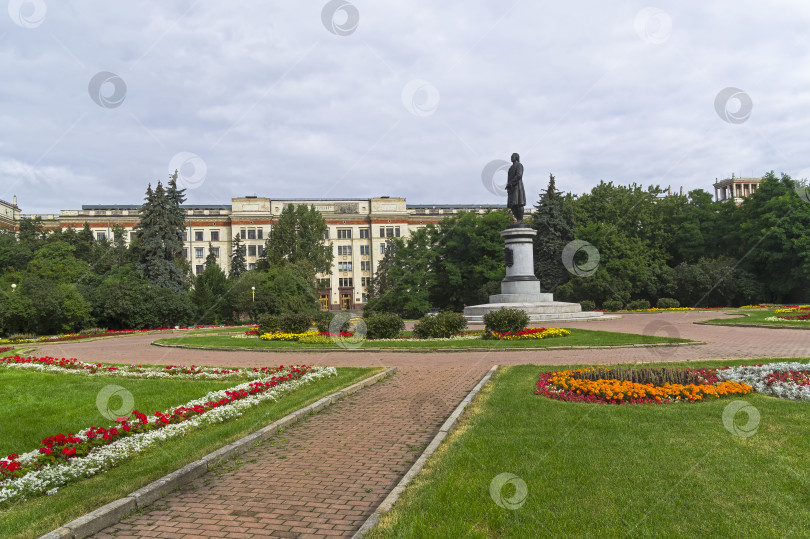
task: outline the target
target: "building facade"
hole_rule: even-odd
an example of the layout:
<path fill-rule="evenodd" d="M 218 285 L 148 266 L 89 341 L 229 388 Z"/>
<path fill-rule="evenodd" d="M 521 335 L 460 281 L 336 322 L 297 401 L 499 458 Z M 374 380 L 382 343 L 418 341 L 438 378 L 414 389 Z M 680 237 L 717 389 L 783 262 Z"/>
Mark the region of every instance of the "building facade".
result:
<path fill-rule="evenodd" d="M 505 205 L 408 205 L 405 198 L 387 197 L 359 199 L 277 199 L 249 196 L 232 200 L 230 205 L 182 205 L 186 212 L 185 254 L 194 274 L 202 273 L 210 245 L 222 270 L 229 273 L 233 241 L 239 235 L 246 250 L 247 269 L 253 269 L 264 254 L 265 243 L 272 227 L 287 205 L 313 206 L 323 215 L 328 228 L 327 239 L 333 250 L 334 256 L 331 274 L 318 274 L 320 303 L 323 310 L 356 309 L 367 303 L 369 282 L 385 253 L 387 242 L 390 238 L 408 238 L 414 230 L 440 221 L 447 216 L 463 211 L 485 212 L 491 209 L 505 209 Z M 86 222 L 97 240 L 112 239 L 114 225 L 121 225 L 125 231 L 124 240 L 129 244 L 133 229 L 139 221 L 140 205 L 83 205 L 81 210 L 63 210 L 58 214 L 20 214 L 15 199 L 8 226 L 15 228 L 20 218 L 40 218 L 45 230 L 83 227 Z M 0 206 L 0 219 L 11 204 Z M 528 206 L 525 213 L 529 214 L 534 210 Z"/>
<path fill-rule="evenodd" d="M 20 218 L 20 210 L 17 204 L 17 200 L 15 195 L 10 203 L 4 200 L 0 199 L 0 227 L 9 228 L 16 228 L 15 225 Z"/>
<path fill-rule="evenodd" d="M 717 181 L 714 185 L 716 201 L 724 201 L 733 200 L 735 204 L 741 204 L 744 198 L 748 197 L 758 188 L 762 178 L 756 177 L 736 177 L 732 173 L 732 177 Z"/>

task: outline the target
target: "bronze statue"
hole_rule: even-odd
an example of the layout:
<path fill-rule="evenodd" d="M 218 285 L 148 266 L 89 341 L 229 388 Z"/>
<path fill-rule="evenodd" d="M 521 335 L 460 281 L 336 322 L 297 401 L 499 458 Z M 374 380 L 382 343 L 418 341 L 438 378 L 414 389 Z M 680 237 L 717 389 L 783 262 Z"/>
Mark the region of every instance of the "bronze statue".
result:
<path fill-rule="evenodd" d="M 524 207 L 526 203 L 525 191 L 522 179 L 524 167 L 520 162 L 519 154 L 513 153 L 511 157 L 512 164 L 508 171 L 508 180 L 506 186 L 508 195 L 507 206 L 512 212 L 519 226 L 523 226 L 523 219 Z"/>

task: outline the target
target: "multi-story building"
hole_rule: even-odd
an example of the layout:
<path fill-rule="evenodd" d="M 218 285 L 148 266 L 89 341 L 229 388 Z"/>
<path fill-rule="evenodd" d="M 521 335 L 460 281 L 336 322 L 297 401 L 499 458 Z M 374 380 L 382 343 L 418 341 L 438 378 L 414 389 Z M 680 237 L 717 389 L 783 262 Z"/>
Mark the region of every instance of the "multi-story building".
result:
<path fill-rule="evenodd" d="M 369 281 L 384 256 L 388 238 L 407 238 L 415 229 L 441 221 L 444 217 L 463 211 L 485 212 L 490 209 L 504 209 L 505 205 L 407 205 L 405 198 L 385 197 L 362 199 L 276 199 L 249 196 L 232 199 L 231 205 L 183 205 L 186 212 L 185 254 L 195 274 L 202 273 L 210 245 L 222 270 L 229 272 L 233 241 L 238 234 L 246 248 L 247 269 L 255 269 L 258 261 L 264 254 L 265 244 L 271 229 L 287 204 L 314 206 L 323 216 L 328 226 L 327 239 L 335 254 L 331 273 L 318 275 L 321 309 L 356 309 L 367 303 Z M 133 229 L 139 220 L 139 205 L 83 205 L 81 210 L 63 210 L 58 214 L 20 215 L 15 200 L 16 216 L 10 221 L 12 225 L 22 217 L 40 217 L 46 230 L 83 227 L 86 222 L 97 240 L 112 239 L 114 225 L 123 226 L 125 241 L 130 242 Z M 532 207 L 526 207 L 527 214 L 532 213 Z M 5 207 L 0 205 L 0 218 Z"/>
<path fill-rule="evenodd" d="M 15 195 L 10 203 L 4 200 L 0 199 L 0 227 L 16 229 L 16 224 L 20 217 L 20 210 L 17 204 L 17 200 Z"/>
<path fill-rule="evenodd" d="M 733 172 L 731 178 L 716 181 L 714 185 L 716 201 L 722 201 L 733 200 L 735 204 L 741 204 L 743 199 L 751 195 L 759 186 L 762 180 L 760 177 L 736 177 Z"/>

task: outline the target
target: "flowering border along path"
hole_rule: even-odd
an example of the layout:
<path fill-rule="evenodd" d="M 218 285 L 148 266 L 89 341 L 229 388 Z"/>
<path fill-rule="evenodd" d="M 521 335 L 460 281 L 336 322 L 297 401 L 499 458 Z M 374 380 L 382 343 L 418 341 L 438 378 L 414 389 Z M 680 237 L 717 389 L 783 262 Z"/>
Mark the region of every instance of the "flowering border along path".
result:
<path fill-rule="evenodd" d="M 578 377 L 584 374 L 608 370 L 603 367 L 592 367 L 583 369 L 544 372 L 538 378 L 535 394 L 563 401 L 612 404 L 638 404 L 653 403 L 658 404 L 682 401 L 693 402 L 703 400 L 705 396 L 717 398 L 729 395 L 745 395 L 753 390 L 752 386 L 738 381 L 720 381 L 715 369 L 688 369 L 689 374 L 701 379 L 704 383 L 696 384 L 673 384 L 668 382 L 660 386 L 617 379 L 606 379 L 592 380 Z"/>
<path fill-rule="evenodd" d="M 288 366 L 260 379 L 239 384 L 231 388 L 212 392 L 173 409 L 155 412 L 151 418 L 136 410 L 129 417 L 116 420 L 117 426 L 107 428 L 90 427 L 76 434 L 58 434 L 45 439 L 40 449 L 19 455 L 13 454 L 0 461 L 0 506 L 15 499 L 21 501 L 41 493 L 53 494 L 62 486 L 77 479 L 91 477 L 115 466 L 130 457 L 166 440 L 180 436 L 203 426 L 223 422 L 242 415 L 250 408 L 269 400 L 275 401 L 283 396 L 315 381 L 337 375 L 337 370 L 333 367 Z"/>
<path fill-rule="evenodd" d="M 716 371 L 720 379 L 747 384 L 751 385 L 757 392 L 785 399 L 805 401 L 810 401 L 810 363 L 788 362 L 782 362 L 763 365 L 732 367 Z"/>
<path fill-rule="evenodd" d="M 118 376 L 132 378 L 171 378 L 194 379 L 223 379 L 240 377 L 253 378 L 259 378 L 276 372 L 277 368 L 273 367 L 251 368 L 213 368 L 209 367 L 168 365 L 164 367 L 157 367 L 138 365 L 122 366 L 86 363 L 74 358 L 69 359 L 46 356 L 40 357 L 15 355 L 0 358 L 0 367 L 37 370 L 37 371 L 66 373 L 90 376 Z"/>

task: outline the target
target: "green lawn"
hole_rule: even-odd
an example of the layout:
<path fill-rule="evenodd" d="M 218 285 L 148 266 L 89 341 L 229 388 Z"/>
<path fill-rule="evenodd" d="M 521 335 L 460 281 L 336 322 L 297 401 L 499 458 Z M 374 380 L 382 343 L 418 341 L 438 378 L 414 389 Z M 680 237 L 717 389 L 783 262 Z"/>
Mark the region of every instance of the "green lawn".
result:
<path fill-rule="evenodd" d="M 209 392 L 230 387 L 241 382 L 238 381 L 172 380 L 153 380 L 112 377 L 99 378 L 67 374 L 44 373 L 30 370 L 2 368 L 0 372 L 0 400 L 3 404 L 3 414 L 0 420 L 0 455 L 26 452 L 37 448 L 43 438 L 60 433 L 75 432 L 79 429 L 91 426 L 108 426 L 114 423 L 102 415 L 96 405 L 97 396 L 104 387 L 112 384 L 122 387 L 133 395 L 135 409 L 148 414 L 181 404 L 202 396 Z M 120 409 L 123 403 L 123 396 L 119 394 L 110 399 L 108 405 L 111 410 Z M 13 418 L 26 418 L 20 422 Z"/>
<path fill-rule="evenodd" d="M 180 439 L 170 440 L 154 449 L 102 474 L 62 487 L 54 496 L 44 496 L 13 504 L 0 510 L 0 537 L 37 537 L 105 504 L 124 496 L 151 482 L 300 408 L 382 370 L 378 368 L 338 368 L 338 376 L 318 381 L 282 398 L 277 402 L 266 402 L 252 409 L 237 419 L 205 428 Z M 132 392 L 137 406 L 146 413 L 147 402 L 157 405 L 151 412 L 181 404 L 208 391 L 201 387 L 222 382 L 184 381 L 152 381 L 116 378 L 87 378 L 70 374 L 58 375 L 25 372 L 23 378 L 14 380 L 14 391 L 9 390 L 4 369 L 0 384 L 5 394 L 34 392 L 44 401 L 58 398 L 65 410 L 60 410 L 57 404 L 20 397 L 14 409 L 23 415 L 4 413 L 0 422 L 1 441 L 6 448 L 6 434 L 10 433 L 18 440 L 22 433 L 19 429 L 29 428 L 17 424 L 31 421 L 40 425 L 31 430 L 39 438 L 41 433 L 54 434 L 99 423 L 97 410 L 93 416 L 97 391 L 106 384 L 117 384 Z M 70 419 L 74 410 L 88 418 L 87 422 L 80 418 L 69 424 L 59 424 L 57 418 Z M 164 384 L 171 385 L 171 390 L 156 387 Z M 35 439 L 25 447 L 32 448 L 37 445 Z M 167 406 L 156 404 L 163 399 Z M 225 385 L 234 385 L 239 382 L 231 381 Z M 192 387 L 196 384 L 202 384 L 197 390 Z M 4 400 L 3 411 L 8 409 Z M 19 445 L 12 448 L 17 453 Z"/>
<path fill-rule="evenodd" d="M 534 395 L 535 382 L 543 366 L 518 366 L 500 369 L 475 401 L 456 431 L 447 439 L 390 512 L 383 517 L 371 537 L 710 537 L 803 537 L 810 515 L 807 432 L 810 428 L 810 403 L 783 400 L 754 394 L 743 397 L 762 414 L 757 433 L 747 438 L 735 436 L 723 427 L 723 410 L 734 398 L 692 404 L 646 405 L 598 405 L 560 402 Z M 513 511 L 495 504 L 489 490 L 494 477 L 511 472 L 527 485 L 524 504 Z M 505 485 L 499 495 L 519 505 L 519 482 Z M 769 359 L 728 362 L 691 362 L 689 366 L 717 366 L 777 361 Z M 738 422 L 746 423 L 746 414 L 739 414 Z"/>
<path fill-rule="evenodd" d="M 764 319 L 775 316 L 774 310 L 751 310 L 745 309 L 737 312 L 746 314 L 749 316 L 726 316 L 721 318 L 709 320 L 704 323 L 723 325 L 755 324 L 779 327 L 797 327 L 810 329 L 810 322 L 804 321 L 769 321 Z"/>
<path fill-rule="evenodd" d="M 405 340 L 397 341 L 365 341 L 360 348 L 410 349 L 440 350 L 444 349 L 473 348 L 491 349 L 508 348 L 542 348 L 566 346 L 621 346 L 641 344 L 690 342 L 685 339 L 580 329 L 571 329 L 571 335 L 564 337 L 557 337 L 538 340 L 510 341 L 462 340 L 454 341 Z M 174 338 L 160 339 L 156 343 L 200 347 L 246 349 L 287 350 L 334 349 L 339 347 L 335 344 L 305 344 L 296 342 L 264 341 L 258 338 L 239 339 L 226 336 L 187 336 Z"/>

